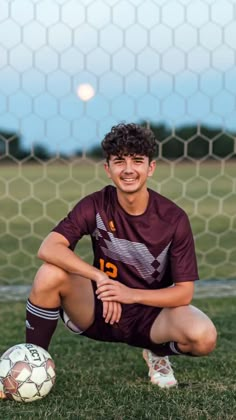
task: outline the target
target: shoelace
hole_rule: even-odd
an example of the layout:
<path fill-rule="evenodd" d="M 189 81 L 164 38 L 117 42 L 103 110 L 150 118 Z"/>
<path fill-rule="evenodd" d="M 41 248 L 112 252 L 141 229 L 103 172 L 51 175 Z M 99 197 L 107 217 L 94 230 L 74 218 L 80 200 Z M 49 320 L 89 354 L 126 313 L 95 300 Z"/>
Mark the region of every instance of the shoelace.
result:
<path fill-rule="evenodd" d="M 172 369 L 171 364 L 167 356 L 163 357 L 152 356 L 151 361 L 151 365 L 154 371 L 158 372 L 162 374 L 167 375 L 172 372 Z"/>

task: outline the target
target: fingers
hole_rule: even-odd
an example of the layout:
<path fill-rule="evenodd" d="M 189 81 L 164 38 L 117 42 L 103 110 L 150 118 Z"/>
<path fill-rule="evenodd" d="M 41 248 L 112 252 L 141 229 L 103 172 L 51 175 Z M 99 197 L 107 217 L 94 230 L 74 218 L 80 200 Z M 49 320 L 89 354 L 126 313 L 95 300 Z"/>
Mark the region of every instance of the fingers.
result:
<path fill-rule="evenodd" d="M 96 294 L 98 299 L 102 300 L 103 306 L 103 317 L 106 323 L 110 323 L 112 325 L 120 320 L 122 311 L 122 308 L 120 303 L 116 301 L 115 297 L 117 296 L 117 288 L 118 284 L 113 281 L 109 279 L 101 281 L 97 286 Z"/>
<path fill-rule="evenodd" d="M 110 323 L 113 324 L 117 322 L 119 322 L 121 315 L 121 307 L 120 303 L 116 302 L 111 302 L 109 303 L 113 305 L 113 313 L 111 318 Z"/>
<path fill-rule="evenodd" d="M 106 314 L 104 317 L 105 318 L 105 322 L 108 323 L 110 322 L 111 324 L 111 321 L 113 313 L 113 307 L 112 302 L 105 302 L 107 303 Z"/>
<path fill-rule="evenodd" d="M 103 287 L 104 286 L 105 286 L 113 284 L 114 280 L 109 279 L 111 278 L 107 278 L 102 280 L 98 282 L 97 283 L 97 289 L 99 289 Z"/>
<path fill-rule="evenodd" d="M 115 297 L 117 297 L 118 288 L 118 284 L 117 283 L 115 283 L 110 284 L 106 284 L 98 287 L 95 293 L 96 293 L 97 297 L 102 300 L 105 299 L 108 301 L 109 299 L 114 300 Z"/>
<path fill-rule="evenodd" d="M 109 290 L 113 290 L 115 286 L 116 285 L 112 284 L 108 283 L 108 284 L 99 285 L 97 288 L 96 293 L 98 295 L 100 295 L 105 292 Z"/>
<path fill-rule="evenodd" d="M 118 323 L 120 320 L 122 312 L 122 307 L 120 303 L 119 302 L 115 302 L 117 306 L 117 313 L 116 322 Z"/>
<path fill-rule="evenodd" d="M 108 323 L 108 322 L 112 325 L 114 323 L 115 319 L 114 319 L 116 315 L 115 307 L 114 303 L 110 302 L 108 304 L 108 310 L 107 315 L 105 319 L 105 322 Z"/>
<path fill-rule="evenodd" d="M 117 322 L 119 322 L 121 316 L 122 310 L 121 305 L 117 302 L 103 302 L 103 317 L 105 318 L 105 322 L 108 323 L 110 323 L 112 325 Z"/>
<path fill-rule="evenodd" d="M 97 298 L 104 301 L 115 300 L 115 296 L 116 298 L 117 296 L 115 292 L 115 290 L 111 289 L 113 290 L 107 290 L 101 293 L 97 296 Z"/>

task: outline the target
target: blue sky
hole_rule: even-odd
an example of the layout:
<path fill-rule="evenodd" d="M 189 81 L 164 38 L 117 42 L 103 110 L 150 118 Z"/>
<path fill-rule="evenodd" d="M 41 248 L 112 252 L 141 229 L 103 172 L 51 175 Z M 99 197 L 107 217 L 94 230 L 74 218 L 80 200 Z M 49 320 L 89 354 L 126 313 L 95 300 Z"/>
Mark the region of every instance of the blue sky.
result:
<path fill-rule="evenodd" d="M 211 125 L 236 131 L 236 109 L 235 104 L 236 82 L 235 55 L 236 27 L 234 2 L 223 0 L 162 0 L 158 1 L 144 0 L 79 0 L 1 0 L 0 16 L 0 129 L 20 132 L 24 146 L 30 148 L 32 143 L 42 144 L 54 152 L 59 151 L 70 153 L 81 148 L 86 150 L 98 143 L 111 126 L 121 121 L 136 121 L 145 120 L 175 126 L 194 123 Z M 88 102 L 81 101 L 76 93 L 80 83 L 90 83 L 95 90 L 95 96 Z"/>

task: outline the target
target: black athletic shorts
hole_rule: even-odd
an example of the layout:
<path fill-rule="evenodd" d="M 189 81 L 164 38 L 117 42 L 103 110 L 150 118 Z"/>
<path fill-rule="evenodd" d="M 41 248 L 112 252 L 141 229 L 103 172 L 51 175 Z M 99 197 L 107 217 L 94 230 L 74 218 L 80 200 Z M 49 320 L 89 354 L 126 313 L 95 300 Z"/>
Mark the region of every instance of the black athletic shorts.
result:
<path fill-rule="evenodd" d="M 107 322 L 106 324 L 102 314 L 103 312 L 103 305 L 101 299 L 100 301 L 95 294 L 95 319 L 92 325 L 86 331 L 79 331 L 80 335 L 85 336 L 98 341 L 115 342 L 122 342 L 136 347 L 145 348 L 155 352 L 160 345 L 153 343 L 150 339 L 150 331 L 154 321 L 161 312 L 162 308 L 147 306 L 139 304 L 122 304 L 122 312 L 120 321 L 112 325 Z M 63 310 L 61 310 L 61 317 L 64 323 L 66 324 Z M 72 328 L 67 325 L 69 329 L 75 332 Z"/>

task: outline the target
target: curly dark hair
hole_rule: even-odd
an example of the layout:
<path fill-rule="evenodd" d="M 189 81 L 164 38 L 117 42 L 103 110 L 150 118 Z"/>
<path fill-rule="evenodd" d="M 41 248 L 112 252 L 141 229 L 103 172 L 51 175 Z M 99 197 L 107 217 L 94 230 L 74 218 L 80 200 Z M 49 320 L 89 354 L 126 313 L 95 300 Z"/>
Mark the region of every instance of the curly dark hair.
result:
<path fill-rule="evenodd" d="M 156 150 L 157 145 L 157 141 L 153 133 L 150 129 L 144 127 L 133 123 L 127 124 L 122 123 L 115 126 L 113 126 L 110 132 L 106 134 L 101 144 L 107 163 L 109 160 L 111 155 L 117 156 L 130 155 L 137 155 L 135 154 L 146 156 L 149 158 L 149 161 L 153 160 Z"/>

